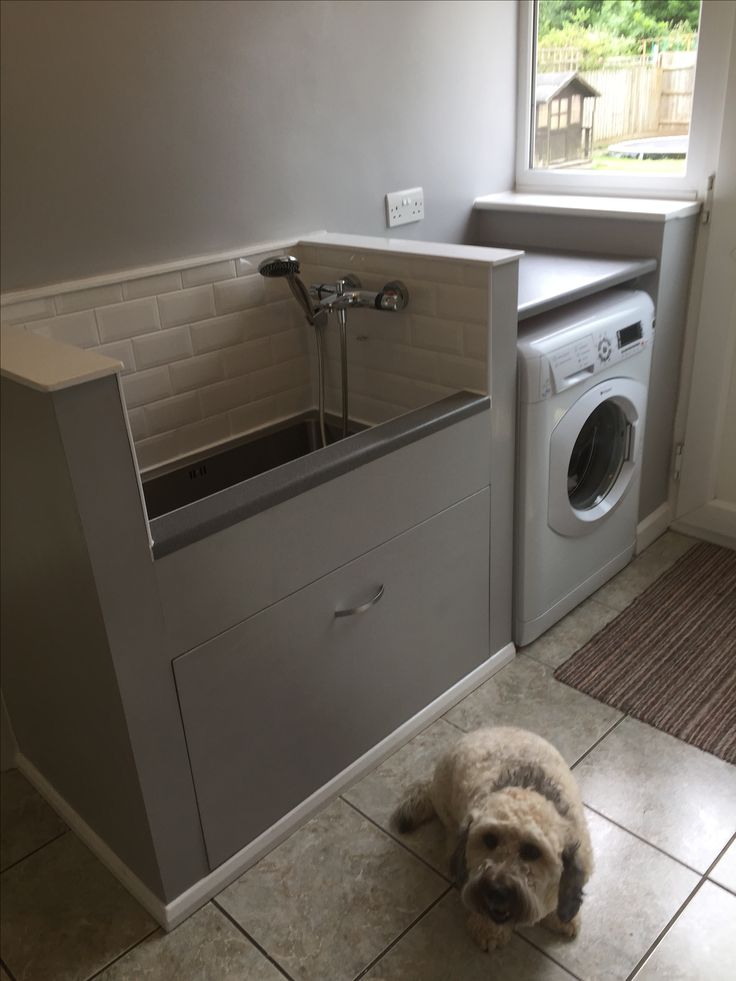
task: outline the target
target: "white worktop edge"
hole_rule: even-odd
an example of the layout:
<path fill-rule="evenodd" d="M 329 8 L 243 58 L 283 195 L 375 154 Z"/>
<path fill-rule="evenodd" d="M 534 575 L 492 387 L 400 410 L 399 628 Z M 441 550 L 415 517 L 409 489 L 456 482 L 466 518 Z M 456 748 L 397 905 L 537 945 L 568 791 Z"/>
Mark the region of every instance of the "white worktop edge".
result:
<path fill-rule="evenodd" d="M 474 210 L 512 211 L 543 214 L 576 215 L 662 222 L 699 213 L 701 206 L 700 201 L 642 198 L 634 198 L 526 193 L 516 192 L 503 192 L 479 197 L 474 200 Z"/>
<path fill-rule="evenodd" d="M 46 392 L 58 391 L 117 373 L 124 367 L 121 361 L 24 331 L 10 334 L 3 338 L 0 354 L 0 375 L 36 390 Z"/>
<path fill-rule="evenodd" d="M 371 236 L 352 235 L 323 232 L 301 238 L 298 244 L 311 245 L 322 245 L 336 248 L 355 249 L 422 258 L 433 258 L 483 264 L 492 266 L 501 265 L 518 260 L 524 254 L 522 250 L 485 247 Z"/>

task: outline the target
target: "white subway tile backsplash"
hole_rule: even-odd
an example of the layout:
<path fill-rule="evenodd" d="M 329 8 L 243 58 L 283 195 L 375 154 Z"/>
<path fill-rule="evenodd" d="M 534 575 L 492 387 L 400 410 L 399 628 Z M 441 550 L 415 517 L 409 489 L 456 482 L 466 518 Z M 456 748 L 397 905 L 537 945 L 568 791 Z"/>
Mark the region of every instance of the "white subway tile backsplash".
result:
<path fill-rule="evenodd" d="M 488 325 L 474 325 L 468 324 L 463 326 L 463 334 L 464 340 L 463 344 L 465 356 L 482 360 L 487 359 L 488 347 Z"/>
<path fill-rule="evenodd" d="M 199 400 L 197 393 L 187 393 L 146 405 L 144 410 L 149 431 L 154 435 L 178 429 L 183 426 L 200 420 L 202 416 Z"/>
<path fill-rule="evenodd" d="M 158 330 L 160 325 L 158 310 L 155 298 L 145 298 L 103 307 L 97 309 L 96 314 L 102 342 L 114 341 Z"/>
<path fill-rule="evenodd" d="M 206 285 L 159 296 L 158 301 L 161 323 L 163 327 L 171 327 L 184 324 L 192 324 L 215 315 L 213 291 L 211 285 Z"/>
<path fill-rule="evenodd" d="M 217 384 L 205 387 L 199 390 L 199 395 L 203 417 L 213 416 L 226 412 L 234 408 L 245 404 L 251 400 L 251 385 L 252 375 L 244 375 Z"/>
<path fill-rule="evenodd" d="M 218 262 L 211 263 L 184 270 L 182 276 L 184 287 L 192 287 L 227 280 L 236 277 L 235 260 L 226 260 Z"/>
<path fill-rule="evenodd" d="M 485 362 L 479 360 L 456 358 L 448 356 L 442 356 L 442 379 L 445 384 L 460 390 L 464 389 L 479 393 L 485 393 L 487 389 L 487 368 Z"/>
<path fill-rule="evenodd" d="M 0 307 L 0 324 L 4 327 L 26 323 L 54 316 L 55 310 L 53 298 L 47 297 L 36 299 L 28 300 L 17 303 L 6 304 Z"/>
<path fill-rule="evenodd" d="M 225 314 L 242 310 L 263 304 L 265 300 L 264 278 L 259 275 L 254 275 L 214 284 L 214 290 L 216 310 L 218 314 Z"/>
<path fill-rule="evenodd" d="M 166 271 L 121 282 L 9 304 L 2 308 L 3 332 L 27 329 L 119 359 L 126 366 L 122 386 L 141 468 L 148 469 L 317 406 L 315 336 L 283 279 L 264 279 L 256 270 L 265 253 L 238 258 L 204 262 L 192 268 Z M 349 272 L 359 275 L 364 289 L 379 290 L 389 279 L 403 279 L 410 292 L 409 310 L 398 314 L 349 310 L 348 347 L 352 417 L 374 425 L 461 388 L 487 392 L 488 323 L 490 278 L 488 266 L 459 261 L 311 244 L 296 250 L 302 262 L 302 275 L 307 283 L 332 282 Z M 340 367 L 337 323 L 331 316 L 326 331 L 326 400 L 329 411 L 340 413 Z"/>
<path fill-rule="evenodd" d="M 221 353 L 225 376 L 230 378 L 265 368 L 273 363 L 271 348 L 268 337 L 264 337 L 229 348 Z"/>
<path fill-rule="evenodd" d="M 411 318 L 411 338 L 414 345 L 448 353 L 462 354 L 463 334 L 462 326 L 458 323 L 449 319 L 441 320 L 417 315 Z"/>
<path fill-rule="evenodd" d="M 140 370 L 190 357 L 192 353 L 192 346 L 189 331 L 186 327 L 177 327 L 134 338 L 132 342 L 136 364 Z"/>
<path fill-rule="evenodd" d="M 243 342 L 246 332 L 246 316 L 243 312 L 210 319 L 189 327 L 194 353 L 202 353 L 220 349 Z"/>
<path fill-rule="evenodd" d="M 70 313 L 102 306 L 119 303 L 122 299 L 122 289 L 121 284 L 117 283 L 84 290 L 60 294 L 55 297 L 55 305 L 57 314 Z"/>
<path fill-rule="evenodd" d="M 163 463 L 173 460 L 182 455 L 179 448 L 180 444 L 180 434 L 176 432 L 169 433 L 140 440 L 135 443 L 135 450 L 139 468 L 145 478 L 145 471 L 157 467 Z"/>
<path fill-rule="evenodd" d="M 178 432 L 179 439 L 178 444 L 179 455 L 186 455 L 201 451 L 204 447 L 212 447 L 228 439 L 231 434 L 230 422 L 226 414 L 210 418 L 182 427 Z"/>
<path fill-rule="evenodd" d="M 270 340 L 273 362 L 277 363 L 295 358 L 308 353 L 306 333 L 303 327 L 271 334 Z"/>
<path fill-rule="evenodd" d="M 134 357 L 132 344 L 130 340 L 125 340 L 108 344 L 100 345 L 96 348 L 97 352 L 103 355 L 120 360 L 124 365 L 124 369 L 121 373 L 122 376 L 136 370 L 136 366 Z"/>
<path fill-rule="evenodd" d="M 158 295 L 182 289 L 182 274 L 177 271 L 132 280 L 123 284 L 123 295 L 125 299 L 135 299 Z"/>
<path fill-rule="evenodd" d="M 169 371 L 173 390 L 178 393 L 201 388 L 224 380 L 223 355 L 217 351 L 211 353 L 177 362 L 171 365 Z"/>
<path fill-rule="evenodd" d="M 487 290 L 466 286 L 458 287 L 447 285 L 437 285 L 437 312 L 439 317 L 443 318 L 483 324 L 487 324 L 489 316 L 489 295 Z"/>
<path fill-rule="evenodd" d="M 130 408 L 158 400 L 172 394 L 172 390 L 168 367 L 164 366 L 144 371 L 140 371 L 122 378 L 122 387 L 127 408 Z"/>
<path fill-rule="evenodd" d="M 462 263 L 446 260 L 416 257 L 408 257 L 405 261 L 405 273 L 407 278 L 414 278 L 437 284 L 443 283 L 461 285 L 463 281 L 463 271 L 466 266 Z M 402 278 L 400 274 L 393 278 Z"/>
<path fill-rule="evenodd" d="M 36 321 L 28 325 L 29 330 L 60 342 L 84 348 L 99 345 L 100 341 L 94 311 L 89 310 L 76 313 L 52 317 L 48 319 Z"/>
<path fill-rule="evenodd" d="M 304 357 L 257 371 L 249 375 L 252 399 L 256 400 L 292 388 L 303 387 L 307 385 L 309 380 L 309 368 L 308 359 Z"/>
<path fill-rule="evenodd" d="M 149 431 L 144 408 L 137 408 L 129 409 L 127 413 L 134 442 L 145 438 L 149 435 Z"/>

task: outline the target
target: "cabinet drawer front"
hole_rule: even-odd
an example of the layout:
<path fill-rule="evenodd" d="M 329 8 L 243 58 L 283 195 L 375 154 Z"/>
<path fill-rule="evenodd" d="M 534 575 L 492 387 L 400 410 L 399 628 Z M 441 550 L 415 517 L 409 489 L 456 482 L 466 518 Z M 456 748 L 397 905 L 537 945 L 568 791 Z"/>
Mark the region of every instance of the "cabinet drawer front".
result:
<path fill-rule="evenodd" d="M 208 643 L 174 660 L 174 668 L 210 866 L 216 867 L 469 672 L 489 656 L 489 488 L 478 493 L 260 613 Z M 366 606 L 365 611 L 343 616 L 334 614 Z"/>
<path fill-rule="evenodd" d="M 344 564 L 490 484 L 490 409 L 399 449 L 154 562 L 172 656 L 187 651 Z"/>

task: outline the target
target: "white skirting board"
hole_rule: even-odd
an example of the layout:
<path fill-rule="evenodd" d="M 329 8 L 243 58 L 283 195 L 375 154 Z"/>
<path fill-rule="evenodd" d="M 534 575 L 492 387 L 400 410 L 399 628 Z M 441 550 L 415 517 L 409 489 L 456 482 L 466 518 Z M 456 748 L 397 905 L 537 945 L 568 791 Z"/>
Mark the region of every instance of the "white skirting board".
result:
<path fill-rule="evenodd" d="M 636 546 L 636 554 L 638 555 L 664 533 L 671 524 L 671 510 L 669 502 L 665 502 L 639 522 L 637 527 Z"/>
<path fill-rule="evenodd" d="M 77 813 L 22 753 L 17 754 L 17 767 L 66 823 L 119 881 L 165 930 L 171 930 L 221 891 L 276 846 L 331 799 L 361 778 L 418 733 L 443 715 L 453 706 L 515 657 L 515 646 L 510 642 L 468 675 L 410 719 L 300 804 L 252 842 L 168 904 L 161 902 L 121 860 Z"/>
<path fill-rule="evenodd" d="M 673 530 L 719 545 L 736 550 L 736 504 L 718 499 L 714 499 L 705 505 L 681 516 L 672 523 Z"/>

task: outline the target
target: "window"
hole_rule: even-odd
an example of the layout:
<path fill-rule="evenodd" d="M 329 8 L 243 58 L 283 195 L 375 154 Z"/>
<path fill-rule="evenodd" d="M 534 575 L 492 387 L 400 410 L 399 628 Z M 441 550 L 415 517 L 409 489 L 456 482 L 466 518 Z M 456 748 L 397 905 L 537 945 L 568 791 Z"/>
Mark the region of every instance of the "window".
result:
<path fill-rule="evenodd" d="M 705 185 L 709 161 L 716 159 L 728 71 L 729 43 L 734 21 L 733 5 L 707 0 L 673 0 L 537 0 L 522 0 L 520 7 L 520 128 L 517 146 L 517 190 L 554 190 L 570 193 L 613 193 L 692 197 Z"/>

